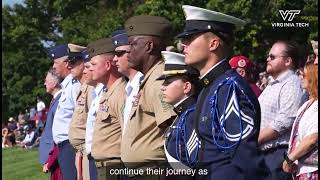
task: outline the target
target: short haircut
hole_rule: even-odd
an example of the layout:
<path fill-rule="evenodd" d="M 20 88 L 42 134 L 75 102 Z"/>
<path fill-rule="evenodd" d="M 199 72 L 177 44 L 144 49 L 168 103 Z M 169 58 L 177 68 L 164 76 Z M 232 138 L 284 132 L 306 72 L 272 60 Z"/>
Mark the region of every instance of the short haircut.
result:
<path fill-rule="evenodd" d="M 192 84 L 193 94 L 197 94 L 200 93 L 201 87 L 200 88 L 199 78 L 195 76 L 191 76 L 183 74 L 179 75 L 175 75 L 176 78 L 180 79 L 184 82 L 190 82 Z"/>

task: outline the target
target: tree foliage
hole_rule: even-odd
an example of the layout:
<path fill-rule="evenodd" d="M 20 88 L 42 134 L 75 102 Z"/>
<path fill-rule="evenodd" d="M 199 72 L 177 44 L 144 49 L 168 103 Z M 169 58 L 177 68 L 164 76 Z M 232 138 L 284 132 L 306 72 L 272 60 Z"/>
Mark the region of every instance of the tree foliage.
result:
<path fill-rule="evenodd" d="M 246 21 L 246 25 L 235 33 L 236 40 L 234 50 L 235 54 L 243 54 L 248 56 L 256 62 L 262 62 L 268 49 L 274 41 L 280 39 L 294 40 L 311 50 L 310 39 L 318 39 L 318 9 L 318 1 L 314 0 L 272 0 L 268 1 L 256 0 L 143 0 L 25 0 L 23 4 L 16 4 L 12 7 L 2 6 L 2 72 L 2 95 L 3 101 L 2 116 L 3 120 L 10 116 L 14 115 L 28 106 L 36 104 L 35 99 L 36 95 L 46 96 L 47 105 L 51 97 L 46 95 L 43 83 L 45 73 L 52 64 L 47 57 L 47 49 L 55 44 L 68 43 L 73 43 L 85 46 L 90 42 L 110 35 L 112 31 L 122 26 L 126 19 L 134 15 L 145 14 L 156 15 L 165 17 L 172 22 L 171 40 L 173 44 L 178 43 L 174 36 L 183 30 L 184 24 L 184 16 L 181 6 L 185 4 L 206 8 L 238 17 Z M 279 10 L 300 9 L 301 13 L 295 17 L 294 22 L 309 22 L 309 28 L 275 28 L 271 27 L 271 22 L 284 22 L 279 14 Z"/>

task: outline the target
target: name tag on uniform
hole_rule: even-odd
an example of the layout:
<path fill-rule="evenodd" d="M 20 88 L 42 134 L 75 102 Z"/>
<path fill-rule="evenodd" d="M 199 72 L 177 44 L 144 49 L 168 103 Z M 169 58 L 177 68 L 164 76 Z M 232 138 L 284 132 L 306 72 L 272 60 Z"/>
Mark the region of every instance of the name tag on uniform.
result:
<path fill-rule="evenodd" d="M 138 106 L 139 100 L 141 96 L 142 91 L 140 91 L 136 96 L 132 96 L 134 97 L 134 99 L 132 103 L 133 107 L 134 107 Z"/>
<path fill-rule="evenodd" d="M 99 111 L 106 112 L 108 112 L 108 106 L 104 104 L 100 104 Z"/>
<path fill-rule="evenodd" d="M 80 97 L 82 98 L 79 98 L 78 102 L 77 100 L 77 105 L 84 106 L 85 102 L 85 98 L 84 97 Z"/>

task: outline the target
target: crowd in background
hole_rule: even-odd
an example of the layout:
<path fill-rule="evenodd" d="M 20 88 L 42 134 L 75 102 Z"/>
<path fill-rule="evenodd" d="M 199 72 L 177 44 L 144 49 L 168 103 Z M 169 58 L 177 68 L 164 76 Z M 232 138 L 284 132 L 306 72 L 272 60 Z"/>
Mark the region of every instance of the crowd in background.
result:
<path fill-rule="evenodd" d="M 2 123 L 2 148 L 4 148 L 16 146 L 21 147 L 26 149 L 30 149 L 39 145 L 39 140 L 45 124 L 47 117 L 47 113 L 48 109 L 43 101 L 37 96 L 37 103 L 35 107 L 28 108 L 24 111 L 20 111 L 18 115 L 14 117 L 11 117 L 6 121 Z"/>
<path fill-rule="evenodd" d="M 51 179 L 97 179 L 149 179 L 135 174 L 112 176 L 109 170 L 113 168 L 138 168 L 153 167 L 159 160 L 180 163 L 190 168 L 201 169 L 204 163 L 210 171 L 208 177 L 200 177 L 196 175 L 195 179 L 261 179 L 284 180 L 297 178 L 308 180 L 318 179 L 318 153 L 317 149 L 318 133 L 317 125 L 318 121 L 318 42 L 312 42 L 314 54 L 307 57 L 300 56 L 296 42 L 277 40 L 266 53 L 265 71 L 260 72 L 252 60 L 240 54 L 226 60 L 230 51 L 229 42 L 233 42 L 233 26 L 244 24 L 243 20 L 191 6 L 184 6 L 186 18 L 186 29 L 179 35 L 184 55 L 170 52 L 173 48 L 168 46 L 165 52 L 162 42 L 170 23 L 162 17 L 150 16 L 138 16 L 127 20 L 125 24 L 126 30 L 116 30 L 112 36 L 89 43 L 87 47 L 71 44 L 57 46 L 51 49 L 52 68 L 48 72 L 45 82 L 47 92 L 52 95 L 57 104 L 49 107 L 50 125 L 46 124 L 46 106 L 39 98 L 35 116 L 26 118 L 23 114 L 19 115 L 23 120 L 16 122 L 12 117 L 2 131 L 2 147 L 17 145 L 26 149 L 36 147 L 40 142 L 39 161 L 43 166 L 43 172 L 51 172 Z M 42 128 L 48 128 L 43 132 L 48 135 L 44 144 L 52 143 L 40 151 Z M 119 63 L 120 59 L 125 60 L 126 69 Z M 52 161 L 59 165 L 52 169 Z M 164 175 L 156 175 L 155 179 L 160 179 Z M 193 156 L 199 161 L 191 161 Z M 196 89 L 201 87 L 201 93 Z M 239 120 L 239 125 L 234 122 Z"/>

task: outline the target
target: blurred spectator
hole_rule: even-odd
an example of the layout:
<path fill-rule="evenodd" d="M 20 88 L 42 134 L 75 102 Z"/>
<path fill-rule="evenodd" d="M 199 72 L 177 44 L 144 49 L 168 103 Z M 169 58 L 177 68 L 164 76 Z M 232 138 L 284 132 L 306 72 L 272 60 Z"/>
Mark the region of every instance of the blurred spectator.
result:
<path fill-rule="evenodd" d="M 12 117 L 10 117 L 8 121 L 8 128 L 12 133 L 15 129 L 19 128 L 17 126 L 17 124 L 16 120 Z"/>
<path fill-rule="evenodd" d="M 230 66 L 238 72 L 249 84 L 252 90 L 256 95 L 258 97 L 260 96 L 261 92 L 260 88 L 256 85 L 256 81 L 257 82 L 259 78 L 255 66 L 250 59 L 245 56 L 241 55 L 237 55 L 230 59 L 229 62 Z"/>
<path fill-rule="evenodd" d="M 14 132 L 15 138 L 16 143 L 19 144 L 22 142 L 25 136 L 23 125 L 20 129 L 16 129 Z"/>
<path fill-rule="evenodd" d="M 34 135 L 31 141 L 30 140 L 30 144 L 25 147 L 28 149 L 32 149 L 30 148 L 38 147 L 40 143 L 41 136 L 43 131 L 43 127 L 39 127 L 35 130 Z"/>
<path fill-rule="evenodd" d="M 26 118 L 25 120 L 26 116 L 23 112 L 24 111 L 20 111 L 18 117 L 18 122 L 20 126 L 24 126 L 27 122 L 27 120 Z"/>
<path fill-rule="evenodd" d="M 11 147 L 15 144 L 15 138 L 13 132 L 9 130 L 7 126 L 3 124 L 2 131 L 2 148 Z"/>
<path fill-rule="evenodd" d="M 29 116 L 29 120 L 33 119 L 37 113 L 35 107 L 31 107 L 30 110 Z"/>
<path fill-rule="evenodd" d="M 30 114 L 27 107 L 25 110 L 25 114 L 24 112 L 25 116 L 24 119 L 28 121 L 29 121 L 30 117 Z"/>
<path fill-rule="evenodd" d="M 31 146 L 32 144 L 31 140 L 32 141 L 33 140 L 35 133 L 30 126 L 26 125 L 24 128 L 24 129 L 26 133 L 26 135 L 23 141 L 19 144 L 17 145 L 24 148 L 27 148 L 27 146 Z"/>
<path fill-rule="evenodd" d="M 279 41 L 274 43 L 268 54 L 266 72 L 271 75 L 272 79 L 259 97 L 259 101 L 261 108 L 261 126 L 258 141 L 260 147 L 265 157 L 265 161 L 271 172 L 271 179 L 280 179 L 282 180 L 291 179 L 290 174 L 284 172 L 281 167 L 281 163 L 283 162 L 283 154 L 288 150 L 288 143 L 290 136 L 290 130 L 294 121 L 297 111 L 303 102 L 302 99 L 302 88 L 300 79 L 295 73 L 301 59 L 299 48 L 296 43 L 284 41 Z"/>
<path fill-rule="evenodd" d="M 318 179 L 318 150 L 317 146 L 318 138 L 318 67 L 312 62 L 307 62 L 303 72 L 303 87 L 309 92 L 310 96 L 309 100 L 300 107 L 297 114 L 297 117 L 294 122 L 289 143 L 288 153 L 282 165 L 283 170 L 286 172 L 295 174 L 299 179 Z"/>
<path fill-rule="evenodd" d="M 299 77 L 301 81 L 301 85 L 303 86 L 303 70 L 304 68 L 302 67 L 298 69 L 297 69 L 296 73 L 298 77 Z M 309 99 L 309 95 L 308 91 L 304 88 L 303 89 L 303 93 L 302 98 L 303 100 L 301 101 L 305 102 Z M 306 61 L 309 62 L 311 61 Z"/>
<path fill-rule="evenodd" d="M 40 126 L 38 127 L 44 127 L 44 122 L 46 118 L 45 114 L 46 112 L 46 106 L 44 102 L 43 102 L 39 96 L 37 96 L 37 111 L 36 126 L 36 127 Z"/>
<path fill-rule="evenodd" d="M 314 64 L 318 64 L 318 41 L 314 41 L 312 40 L 311 42 L 314 54 Z"/>
<path fill-rule="evenodd" d="M 271 79 L 267 73 L 266 72 L 263 72 L 259 73 L 259 81 L 258 79 L 257 85 L 262 92 L 265 88 L 266 88 L 268 84 Z"/>

